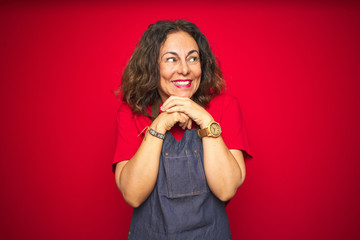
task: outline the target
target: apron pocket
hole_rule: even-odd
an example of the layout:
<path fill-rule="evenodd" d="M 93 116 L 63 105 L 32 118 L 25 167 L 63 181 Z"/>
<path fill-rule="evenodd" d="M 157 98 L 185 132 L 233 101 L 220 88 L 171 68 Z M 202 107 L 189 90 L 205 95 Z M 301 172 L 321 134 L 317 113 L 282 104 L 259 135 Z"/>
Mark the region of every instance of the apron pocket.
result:
<path fill-rule="evenodd" d="M 181 197 L 186 196 L 198 195 L 202 193 L 207 192 L 207 187 L 205 175 L 203 166 L 201 158 L 197 151 L 190 153 L 189 151 L 185 151 L 186 155 L 184 156 L 176 156 L 172 157 L 169 155 L 164 158 L 164 162 L 167 182 L 168 190 L 168 197 L 173 198 Z"/>

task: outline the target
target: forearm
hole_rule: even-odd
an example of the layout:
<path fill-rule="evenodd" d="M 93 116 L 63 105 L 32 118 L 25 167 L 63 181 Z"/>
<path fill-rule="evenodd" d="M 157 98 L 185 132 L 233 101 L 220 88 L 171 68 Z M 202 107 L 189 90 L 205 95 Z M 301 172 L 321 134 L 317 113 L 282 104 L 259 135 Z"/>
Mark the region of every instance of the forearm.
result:
<path fill-rule="evenodd" d="M 203 137 L 204 162 L 204 166 L 207 182 L 211 190 L 220 200 L 224 201 L 228 201 L 235 195 L 236 191 L 243 181 L 245 176 L 245 172 L 244 165 L 237 163 L 243 161 L 242 153 L 237 161 L 225 144 L 221 136 L 217 138 L 207 137 Z"/>
<path fill-rule="evenodd" d="M 149 195 L 153 189 L 155 185 L 157 177 L 159 165 L 161 149 L 162 148 L 163 140 L 158 138 L 151 135 L 146 131 L 144 138 L 139 148 L 134 156 L 127 162 L 123 168 L 119 177 L 119 182 L 118 186 L 126 202 L 130 205 L 134 207 L 138 207 Z M 154 122 L 150 127 L 156 131 L 160 131 L 159 130 Z"/>

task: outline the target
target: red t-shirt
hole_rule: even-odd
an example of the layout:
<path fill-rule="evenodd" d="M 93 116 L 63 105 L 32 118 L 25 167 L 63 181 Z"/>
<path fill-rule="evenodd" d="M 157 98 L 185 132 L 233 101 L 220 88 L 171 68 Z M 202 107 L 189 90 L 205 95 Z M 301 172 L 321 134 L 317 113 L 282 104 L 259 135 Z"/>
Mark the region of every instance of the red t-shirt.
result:
<path fill-rule="evenodd" d="M 221 135 L 228 149 L 237 149 L 243 151 L 245 159 L 252 158 L 250 150 L 238 99 L 226 94 L 222 94 L 216 96 L 211 100 L 206 109 L 212 116 L 216 122 L 220 124 L 222 132 Z M 131 159 L 139 147 L 144 137 L 143 130 L 151 124 L 151 120 L 146 116 L 132 113 L 130 106 L 125 102 L 121 102 L 117 115 L 117 133 L 115 154 L 113 161 L 113 165 L 118 162 Z M 178 127 L 174 127 L 170 131 L 177 141 L 183 137 L 184 130 Z M 147 111 L 150 115 L 150 106 Z"/>

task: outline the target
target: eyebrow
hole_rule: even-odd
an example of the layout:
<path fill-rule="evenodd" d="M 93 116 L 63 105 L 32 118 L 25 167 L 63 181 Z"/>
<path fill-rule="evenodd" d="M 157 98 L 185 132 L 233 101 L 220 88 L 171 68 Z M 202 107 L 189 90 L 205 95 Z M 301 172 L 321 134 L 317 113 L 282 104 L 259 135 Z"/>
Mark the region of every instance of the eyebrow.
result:
<path fill-rule="evenodd" d="M 168 54 L 172 54 L 178 56 L 178 53 L 174 52 L 166 52 L 161 56 L 160 60 L 161 59 L 165 56 L 164 55 Z M 200 55 L 198 51 L 196 50 L 192 50 L 190 51 L 189 51 L 187 55 L 186 56 L 186 57 L 190 55 L 195 52 L 199 54 Z"/>

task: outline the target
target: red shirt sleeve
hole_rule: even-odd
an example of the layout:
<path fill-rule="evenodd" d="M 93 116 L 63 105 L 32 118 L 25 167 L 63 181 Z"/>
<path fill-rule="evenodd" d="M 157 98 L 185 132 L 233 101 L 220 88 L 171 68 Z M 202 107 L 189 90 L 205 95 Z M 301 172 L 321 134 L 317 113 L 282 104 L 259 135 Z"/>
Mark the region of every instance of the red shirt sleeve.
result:
<path fill-rule="evenodd" d="M 113 160 L 113 169 L 114 171 L 115 164 L 121 161 L 130 160 L 136 152 L 142 142 L 143 136 L 139 135 L 144 128 L 149 125 L 150 121 L 147 117 L 133 114 L 129 105 L 125 102 L 121 102 L 118 110 L 117 117 L 117 124 L 115 152 Z"/>
<path fill-rule="evenodd" d="M 247 136 L 245 125 L 242 114 L 240 106 L 238 99 L 229 95 L 224 94 L 216 97 L 211 101 L 211 105 L 209 111 L 209 113 L 211 109 L 211 113 L 215 120 L 219 122 L 222 130 L 222 137 L 228 149 L 235 149 L 242 150 L 244 154 L 244 158 L 247 160 L 252 158 L 252 155 Z"/>

